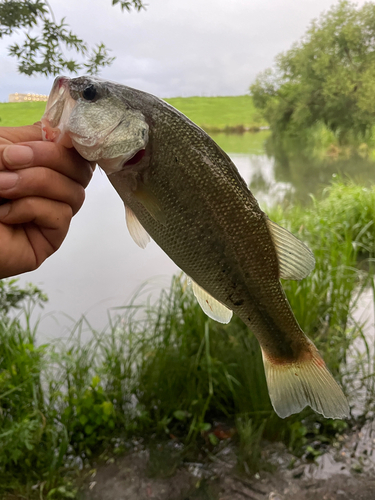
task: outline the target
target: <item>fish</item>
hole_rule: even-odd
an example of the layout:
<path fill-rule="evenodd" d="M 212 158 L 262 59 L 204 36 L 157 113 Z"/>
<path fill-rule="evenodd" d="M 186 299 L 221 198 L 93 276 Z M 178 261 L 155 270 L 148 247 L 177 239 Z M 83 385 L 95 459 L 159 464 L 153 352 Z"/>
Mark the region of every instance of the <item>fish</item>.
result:
<path fill-rule="evenodd" d="M 126 222 L 131 236 L 141 248 L 145 248 L 151 237 L 186 274 L 192 282 L 193 291 L 204 312 L 211 318 L 224 324 L 229 322 L 233 314 L 238 315 L 256 337 L 260 344 L 270 399 L 276 413 L 282 418 L 299 412 L 307 406 L 328 418 L 344 419 L 349 416 L 349 405 L 342 390 L 331 374 L 316 347 L 298 325 L 279 278 L 297 280 L 305 278 L 314 268 L 315 260 L 311 250 L 291 233 L 275 223 L 264 213 L 230 158 L 203 130 L 166 102 L 146 92 L 90 76 L 72 77 L 56 77 L 41 121 L 43 138 L 76 149 L 85 159 L 98 163 L 125 204 Z"/>

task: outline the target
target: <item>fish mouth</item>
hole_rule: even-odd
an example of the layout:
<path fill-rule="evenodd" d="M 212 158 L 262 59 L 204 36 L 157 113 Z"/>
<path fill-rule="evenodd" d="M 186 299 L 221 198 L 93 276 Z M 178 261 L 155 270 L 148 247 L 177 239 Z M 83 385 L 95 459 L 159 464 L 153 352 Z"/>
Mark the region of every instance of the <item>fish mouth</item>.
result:
<path fill-rule="evenodd" d="M 68 121 L 68 118 L 76 104 L 76 101 L 70 97 L 69 84 L 70 78 L 62 76 L 55 79 L 51 92 L 48 99 L 45 112 L 41 120 L 42 126 L 42 135 L 44 140 L 57 143 L 69 148 L 73 147 L 72 141 L 66 132 L 65 126 Z"/>

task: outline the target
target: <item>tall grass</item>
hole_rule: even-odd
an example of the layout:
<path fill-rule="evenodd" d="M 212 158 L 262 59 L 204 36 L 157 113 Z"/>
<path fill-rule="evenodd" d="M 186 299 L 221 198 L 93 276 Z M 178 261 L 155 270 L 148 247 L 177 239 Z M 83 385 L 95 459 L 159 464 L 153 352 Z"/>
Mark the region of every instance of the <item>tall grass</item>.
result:
<path fill-rule="evenodd" d="M 239 445 L 239 464 L 246 470 L 257 468 L 261 456 L 261 438 L 282 439 L 295 450 L 300 450 L 308 434 L 333 434 L 342 424 L 321 417 L 309 410 L 282 420 L 274 414 L 269 400 L 259 347 L 255 338 L 236 317 L 227 326 L 215 323 L 204 315 L 183 278 L 175 277 L 169 291 L 164 291 L 154 305 L 138 298 L 111 319 L 106 331 L 96 332 L 83 318 L 73 330 L 69 341 L 40 346 L 36 342 L 36 328 L 22 327 L 19 319 L 3 315 L 0 328 L 0 494 L 14 490 L 29 498 L 69 498 L 75 497 L 74 480 L 78 463 L 83 466 L 104 449 L 122 450 L 127 438 L 138 435 L 178 440 L 188 450 L 198 443 L 211 450 L 221 435 L 217 430 L 220 422 L 236 428 Z M 293 206 L 287 210 L 274 209 L 271 218 L 288 227 L 310 245 L 316 256 L 316 267 L 312 275 L 300 282 L 284 282 L 291 305 L 302 327 L 318 346 L 332 371 L 341 381 L 353 405 L 358 387 L 366 393 L 367 402 L 373 401 L 374 350 L 353 314 L 363 289 L 372 283 L 373 275 L 372 259 L 375 251 L 375 190 L 337 181 L 308 210 Z M 358 339 L 366 345 L 359 363 L 352 363 Z M 92 331 L 92 340 L 81 342 L 81 334 L 89 326 Z"/>
<path fill-rule="evenodd" d="M 360 379 L 364 377 L 365 366 L 374 366 L 373 362 L 374 346 L 369 344 L 363 331 L 373 327 L 359 324 L 355 316 L 356 307 L 364 291 L 373 289 L 375 245 L 375 188 L 366 188 L 347 181 L 337 180 L 324 190 L 322 200 L 312 199 L 312 207 L 302 210 L 298 205 L 282 211 L 279 206 L 269 216 L 299 236 L 314 250 L 316 265 L 312 274 L 300 282 L 284 282 L 284 287 L 294 312 L 301 326 L 323 352 L 326 360 L 335 374 L 341 378 Z M 365 342 L 367 355 L 365 362 L 356 365 L 350 364 L 350 374 L 347 369 L 347 358 L 349 350 L 358 338 Z M 371 400 L 373 396 L 369 378 L 365 384 Z M 369 340 L 373 334 L 368 336 Z"/>

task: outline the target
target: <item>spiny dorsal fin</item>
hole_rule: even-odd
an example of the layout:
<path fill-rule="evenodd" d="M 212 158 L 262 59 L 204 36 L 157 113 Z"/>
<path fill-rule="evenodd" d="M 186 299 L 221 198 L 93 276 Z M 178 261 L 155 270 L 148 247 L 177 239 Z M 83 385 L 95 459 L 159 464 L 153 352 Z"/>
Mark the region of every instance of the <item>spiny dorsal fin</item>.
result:
<path fill-rule="evenodd" d="M 233 312 L 221 303 L 214 298 L 192 280 L 192 288 L 195 296 L 199 304 L 204 312 L 212 319 L 218 322 L 226 324 L 232 319 Z"/>
<path fill-rule="evenodd" d="M 309 406 L 314 410 L 327 418 L 342 419 L 349 417 L 349 405 L 343 392 L 327 368 L 315 346 L 311 342 L 311 355 L 298 362 L 278 364 L 274 362 L 262 351 L 264 366 L 270 398 L 275 412 L 282 418 L 301 411 L 304 407 Z"/>
<path fill-rule="evenodd" d="M 306 277 L 315 268 L 315 260 L 313 254 L 309 248 L 291 233 L 269 219 L 267 219 L 267 224 L 274 242 L 279 262 L 280 277 L 285 279 L 300 280 Z"/>
<path fill-rule="evenodd" d="M 150 240 L 150 237 L 137 218 L 134 213 L 129 207 L 125 205 L 126 215 L 126 221 L 129 232 L 136 244 L 142 248 L 142 249 L 146 248 L 146 247 Z"/>
<path fill-rule="evenodd" d="M 139 183 L 137 188 L 134 194 L 136 198 L 146 209 L 154 219 L 163 224 L 165 224 L 166 220 L 165 215 L 162 209 L 159 201 L 156 197 L 146 185 L 142 183 Z"/>

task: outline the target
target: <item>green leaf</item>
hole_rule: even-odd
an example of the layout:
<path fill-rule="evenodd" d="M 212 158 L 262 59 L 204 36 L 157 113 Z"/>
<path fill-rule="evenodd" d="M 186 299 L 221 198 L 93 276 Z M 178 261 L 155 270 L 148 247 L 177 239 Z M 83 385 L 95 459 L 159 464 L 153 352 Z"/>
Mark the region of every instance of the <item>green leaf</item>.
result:
<path fill-rule="evenodd" d="M 108 416 L 112 414 L 113 412 L 113 406 L 112 402 L 106 401 L 102 403 L 102 406 L 104 414 Z"/>
<path fill-rule="evenodd" d="M 88 421 L 89 420 L 87 416 L 85 414 L 81 414 L 79 418 L 79 422 L 80 422 L 82 426 L 86 426 L 85 425 Z"/>
<path fill-rule="evenodd" d="M 191 416 L 191 414 L 189 412 L 181 410 L 176 410 L 173 414 L 175 418 L 182 421 Z"/>
<path fill-rule="evenodd" d="M 208 436 L 210 443 L 214 446 L 216 446 L 219 442 L 219 440 L 215 434 L 211 433 L 210 432 Z"/>
<path fill-rule="evenodd" d="M 209 423 L 200 423 L 198 426 L 198 427 L 201 431 L 205 432 L 211 429 L 211 424 Z"/>
<path fill-rule="evenodd" d="M 86 425 L 84 429 L 86 434 L 89 435 L 91 435 L 92 434 L 94 430 L 94 426 L 87 424 L 89 425 Z"/>

